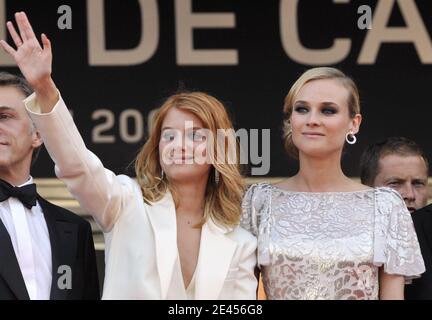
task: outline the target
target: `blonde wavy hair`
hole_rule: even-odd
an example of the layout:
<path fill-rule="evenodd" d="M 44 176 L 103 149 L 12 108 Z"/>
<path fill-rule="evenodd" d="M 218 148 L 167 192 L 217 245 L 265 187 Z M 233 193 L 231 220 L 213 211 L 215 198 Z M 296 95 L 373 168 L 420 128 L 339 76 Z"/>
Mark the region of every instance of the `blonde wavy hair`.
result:
<path fill-rule="evenodd" d="M 170 183 L 166 176 L 161 176 L 162 169 L 160 164 L 159 143 L 161 136 L 162 124 L 169 110 L 173 108 L 192 113 L 202 121 L 204 127 L 213 133 L 213 142 L 214 150 L 209 150 L 212 155 L 228 148 L 235 148 L 234 152 L 236 156 L 235 161 L 231 162 L 227 161 L 216 161 L 212 160 L 212 166 L 210 172 L 205 194 L 204 215 L 201 225 L 210 218 L 217 224 L 224 227 L 238 225 L 241 213 L 241 203 L 244 187 L 239 164 L 239 144 L 235 139 L 234 147 L 228 140 L 229 136 L 224 137 L 224 142 L 217 139 L 217 129 L 229 129 L 233 132 L 233 127 L 226 110 L 222 103 L 215 98 L 203 92 L 192 92 L 188 93 L 180 93 L 170 96 L 155 114 L 149 138 L 138 154 L 135 161 L 135 171 L 145 202 L 149 204 L 160 200 L 169 190 L 172 194 L 177 208 L 179 201 L 175 188 Z M 219 175 L 219 182 L 215 182 L 215 169 Z M 225 151 L 225 160 L 230 153 Z"/>
<path fill-rule="evenodd" d="M 356 114 L 360 114 L 360 101 L 358 89 L 356 85 L 352 79 L 344 74 L 343 72 L 335 68 L 327 67 L 319 67 L 310 69 L 303 73 L 298 80 L 294 83 L 285 99 L 283 111 L 284 112 L 283 131 L 284 147 L 288 154 L 298 160 L 299 152 L 292 140 L 292 132 L 290 122 L 291 115 L 292 115 L 294 100 L 297 95 L 304 85 L 312 81 L 318 80 L 329 79 L 336 80 L 345 88 L 346 88 L 349 94 L 348 102 L 349 114 L 351 118 L 354 118 Z"/>

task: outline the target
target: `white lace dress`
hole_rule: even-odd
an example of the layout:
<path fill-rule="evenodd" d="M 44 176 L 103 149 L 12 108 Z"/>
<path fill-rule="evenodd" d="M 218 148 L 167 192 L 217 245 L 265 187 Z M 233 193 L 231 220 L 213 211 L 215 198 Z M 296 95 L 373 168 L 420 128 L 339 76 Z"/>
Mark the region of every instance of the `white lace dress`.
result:
<path fill-rule="evenodd" d="M 244 198 L 241 225 L 258 237 L 258 263 L 261 270 L 265 292 L 268 299 L 378 299 L 379 285 L 378 279 L 379 267 L 383 265 L 385 273 L 405 276 L 408 281 L 426 271 L 410 214 L 398 193 L 390 188 L 379 188 L 353 192 L 329 192 L 319 193 L 286 191 L 268 184 L 255 184 L 250 187 Z"/>

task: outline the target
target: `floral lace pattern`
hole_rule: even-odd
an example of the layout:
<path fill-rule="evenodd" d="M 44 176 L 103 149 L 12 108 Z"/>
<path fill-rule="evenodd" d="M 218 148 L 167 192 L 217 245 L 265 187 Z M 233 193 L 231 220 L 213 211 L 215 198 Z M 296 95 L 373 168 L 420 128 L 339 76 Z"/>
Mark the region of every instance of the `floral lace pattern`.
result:
<path fill-rule="evenodd" d="M 353 192 L 332 192 L 318 193 L 286 191 L 267 184 L 257 184 L 250 187 L 242 203 L 243 211 L 241 225 L 258 237 L 258 263 L 261 268 L 264 286 L 268 299 L 378 299 L 378 267 L 383 266 L 386 273 L 404 275 L 408 279 L 419 276 L 424 270 L 424 265 L 411 217 L 401 197 L 394 191 L 388 188 L 379 188 Z"/>

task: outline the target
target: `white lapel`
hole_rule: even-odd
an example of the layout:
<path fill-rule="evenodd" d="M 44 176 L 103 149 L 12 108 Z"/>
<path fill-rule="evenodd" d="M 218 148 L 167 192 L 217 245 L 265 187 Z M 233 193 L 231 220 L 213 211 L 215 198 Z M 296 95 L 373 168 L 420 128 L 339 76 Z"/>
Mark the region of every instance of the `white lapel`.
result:
<path fill-rule="evenodd" d="M 153 229 L 155 240 L 156 257 L 161 289 L 161 299 L 166 299 L 168 290 L 171 282 L 175 262 L 178 257 L 177 238 L 176 216 L 175 205 L 171 193 L 167 191 L 166 195 L 159 201 L 148 207 L 149 217 Z"/>
<path fill-rule="evenodd" d="M 196 289 L 195 298 L 199 300 L 213 300 L 218 299 L 224 283 L 234 253 L 237 245 L 236 242 L 228 238 L 225 234 L 231 230 L 226 230 L 214 224 L 210 218 L 209 221 L 204 224 L 202 228 L 201 243 L 196 276 Z"/>

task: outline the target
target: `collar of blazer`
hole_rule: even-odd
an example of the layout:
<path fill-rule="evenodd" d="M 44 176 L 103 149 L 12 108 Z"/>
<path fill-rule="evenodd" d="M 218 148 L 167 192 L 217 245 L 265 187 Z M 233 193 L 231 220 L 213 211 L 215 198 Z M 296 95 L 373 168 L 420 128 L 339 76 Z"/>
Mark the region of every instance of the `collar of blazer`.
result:
<path fill-rule="evenodd" d="M 6 282 L 13 293 L 17 299 L 24 300 L 29 300 L 29 296 L 25 284 L 13 247 L 10 236 L 6 228 L 0 219 L 0 275 Z"/>
<path fill-rule="evenodd" d="M 65 266 L 67 266 L 73 269 L 76 263 L 78 246 L 78 224 L 70 220 L 66 215 L 61 212 L 59 208 L 47 201 L 38 195 L 38 200 L 44 214 L 48 229 L 51 247 L 52 263 L 52 280 L 50 298 L 52 300 L 63 300 L 67 299 L 70 290 L 60 289 L 59 284 L 59 279 L 62 278 L 64 271 L 62 271 Z"/>
<path fill-rule="evenodd" d="M 227 235 L 234 228 L 226 228 L 216 225 L 211 219 L 203 225 L 202 229 L 199 256 L 197 266 L 195 271 L 196 295 L 196 299 L 217 299 L 223 286 L 234 253 L 237 246 L 236 242 L 230 239 Z M 161 200 L 148 207 L 148 215 L 155 237 L 157 267 L 159 275 L 161 290 L 161 299 L 165 299 L 170 286 L 175 263 L 178 258 L 176 217 L 175 205 L 171 193 L 167 192 Z"/>

